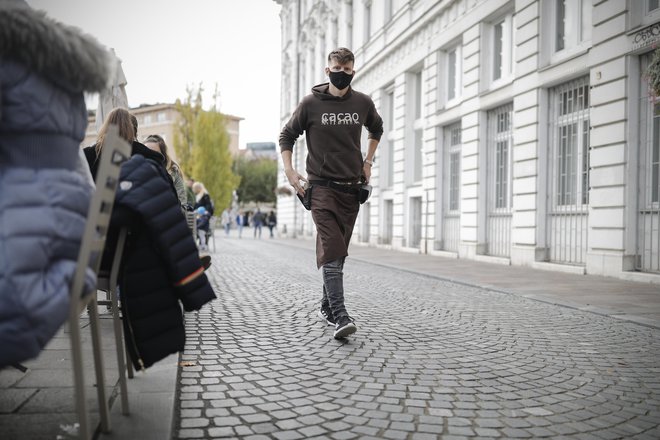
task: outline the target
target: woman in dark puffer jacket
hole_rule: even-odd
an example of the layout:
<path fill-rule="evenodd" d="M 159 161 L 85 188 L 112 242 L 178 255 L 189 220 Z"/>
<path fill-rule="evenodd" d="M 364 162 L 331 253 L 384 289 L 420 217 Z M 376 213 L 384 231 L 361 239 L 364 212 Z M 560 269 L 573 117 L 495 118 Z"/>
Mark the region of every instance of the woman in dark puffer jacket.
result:
<path fill-rule="evenodd" d="M 106 249 L 113 251 L 117 231 L 122 227 L 127 227 L 129 232 L 123 256 L 119 282 L 127 348 L 136 369 L 143 369 L 172 353 L 183 350 L 185 341 L 185 333 L 180 301 L 185 311 L 197 310 L 216 297 L 202 268 L 197 249 L 182 212 L 171 180 L 164 166 L 164 156 L 134 140 L 135 132 L 129 111 L 118 108 L 111 111 L 99 132 L 99 137 L 95 146 L 86 148 L 85 153 L 94 174 L 96 158 L 103 150 L 103 140 L 109 124 L 117 125 L 121 137 L 132 143 L 132 156 L 121 168 L 119 182 Z M 112 258 L 106 252 L 103 265 Z"/>

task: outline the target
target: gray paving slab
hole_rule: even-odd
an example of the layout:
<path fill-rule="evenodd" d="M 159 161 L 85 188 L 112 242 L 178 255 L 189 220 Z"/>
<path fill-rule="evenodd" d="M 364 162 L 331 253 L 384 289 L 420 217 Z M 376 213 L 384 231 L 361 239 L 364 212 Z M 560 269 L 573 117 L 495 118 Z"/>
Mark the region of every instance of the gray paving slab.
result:
<path fill-rule="evenodd" d="M 641 300 L 648 293 L 649 309 L 657 306 L 658 299 L 648 286 L 605 278 L 595 280 L 583 275 L 570 296 L 570 283 L 564 279 L 560 292 L 579 306 L 561 307 L 558 297 L 529 298 L 491 282 L 483 288 L 473 279 L 452 281 L 437 273 L 426 273 L 405 254 L 387 263 L 354 247 L 345 268 L 347 305 L 357 322 L 358 332 L 348 340 L 334 341 L 331 328 L 315 317 L 322 285 L 310 244 L 248 239 L 220 239 L 211 273 L 219 298 L 199 312 L 187 315 L 187 344 L 181 359 L 190 364 L 181 368 L 173 438 L 343 438 L 568 438 L 653 436 L 660 428 L 660 329 L 632 322 L 633 310 L 622 307 L 615 318 L 612 303 L 605 304 L 606 313 L 593 313 L 576 299 L 582 291 L 595 292 L 615 280 L 619 289 Z M 536 270 L 526 275 L 520 271 L 517 282 L 499 275 L 510 286 L 537 286 Z M 423 257 L 423 264 L 438 263 L 438 258 Z"/>
<path fill-rule="evenodd" d="M 122 415 L 117 397 L 112 406 L 113 432 L 100 438 L 265 438 L 269 439 L 304 438 L 530 438 L 660 438 L 660 324 L 660 290 L 657 285 L 624 281 L 612 278 L 574 275 L 352 246 L 346 270 L 347 303 L 360 328 L 355 337 L 339 342 L 315 315 L 320 289 L 320 274 L 314 266 L 313 242 L 304 240 L 219 239 L 210 276 L 220 298 L 199 312 L 187 315 L 187 345 L 181 359 L 191 365 L 180 367 L 175 355 L 129 381 L 131 415 Z M 22 439 L 71 438 L 75 436 L 68 334 L 61 332 L 36 360 L 27 362 L 28 374 L 9 369 L 0 371 L 0 438 Z M 106 317 L 103 334 L 109 389 L 117 393 L 112 333 Z M 91 385 L 87 393 L 93 423 L 99 424 Z M 93 383 L 91 354 L 86 352 L 87 384 Z"/>
<path fill-rule="evenodd" d="M 155 364 L 144 372 L 138 372 L 133 379 L 129 380 L 129 415 L 123 415 L 119 398 L 115 400 L 111 413 L 112 432 L 106 434 L 101 433 L 98 439 L 122 439 L 159 440 L 171 438 L 175 391 L 176 387 L 179 354 L 173 354 Z"/>
<path fill-rule="evenodd" d="M 0 439 L 22 440 L 45 439 L 63 440 L 77 437 L 77 416 L 75 409 L 70 344 L 68 330 L 65 325 L 47 345 L 37 358 L 25 362 L 26 373 L 12 368 L 0 369 Z M 178 368 L 178 355 L 173 355 L 151 367 L 147 373 L 136 373 L 135 379 L 129 381 L 129 396 L 131 411 L 129 416 L 122 415 L 118 395 L 118 379 L 114 335 L 109 315 L 102 315 L 101 328 L 107 395 L 111 396 L 111 414 L 112 434 L 98 437 L 105 438 L 159 440 L 171 437 L 174 401 Z M 88 326 L 83 318 L 82 323 L 83 362 L 86 387 L 86 400 L 92 426 L 98 428 L 100 422 L 98 411 L 90 336 Z"/>
<path fill-rule="evenodd" d="M 460 259 L 391 250 L 356 244 L 352 244 L 349 253 L 349 260 L 366 261 L 380 266 L 422 274 L 454 282 L 518 295 L 529 298 L 588 311 L 651 326 L 660 327 L 660 284 L 622 280 L 614 277 L 575 274 L 542 270 L 526 267 L 495 264 L 465 259 Z M 307 239 L 285 239 L 278 242 L 298 248 L 314 249 L 315 241 Z"/>

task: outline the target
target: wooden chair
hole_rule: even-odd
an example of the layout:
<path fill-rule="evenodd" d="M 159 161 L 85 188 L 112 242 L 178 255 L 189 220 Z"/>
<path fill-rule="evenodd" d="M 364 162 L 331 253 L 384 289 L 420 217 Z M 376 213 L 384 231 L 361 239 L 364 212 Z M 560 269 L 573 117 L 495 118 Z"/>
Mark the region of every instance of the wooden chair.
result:
<path fill-rule="evenodd" d="M 92 439 L 85 398 L 80 321 L 80 315 L 87 307 L 90 321 L 99 410 L 101 421 L 101 431 L 110 432 L 109 406 L 105 388 L 104 366 L 101 345 L 100 324 L 97 303 L 96 289 L 85 291 L 85 273 L 89 267 L 98 274 L 115 197 L 121 164 L 130 157 L 131 146 L 119 137 L 117 127 L 111 126 L 105 140 L 96 179 L 96 190 L 91 200 L 72 285 L 69 318 L 76 406 L 80 426 L 79 437 L 85 439 Z"/>

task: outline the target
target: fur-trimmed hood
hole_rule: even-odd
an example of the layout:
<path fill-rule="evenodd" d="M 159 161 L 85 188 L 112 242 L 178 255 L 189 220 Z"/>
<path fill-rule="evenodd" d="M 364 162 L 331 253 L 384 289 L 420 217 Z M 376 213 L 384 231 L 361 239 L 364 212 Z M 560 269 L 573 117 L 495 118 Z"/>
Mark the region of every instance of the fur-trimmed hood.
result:
<path fill-rule="evenodd" d="M 0 59 L 16 61 L 61 86 L 72 91 L 86 91 L 93 92 L 102 90 L 108 84 L 110 69 L 110 53 L 91 37 L 84 34 L 78 29 L 58 22 L 46 16 L 45 12 L 33 10 L 22 0 L 0 0 Z"/>

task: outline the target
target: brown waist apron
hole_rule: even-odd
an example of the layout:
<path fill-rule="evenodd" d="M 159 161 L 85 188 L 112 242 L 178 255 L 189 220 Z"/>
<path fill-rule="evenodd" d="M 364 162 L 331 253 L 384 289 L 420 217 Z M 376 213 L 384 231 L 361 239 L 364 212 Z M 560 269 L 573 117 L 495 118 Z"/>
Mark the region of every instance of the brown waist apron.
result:
<path fill-rule="evenodd" d="M 314 186 L 311 196 L 312 201 L 311 206 L 312 217 L 317 229 L 316 251 L 318 268 L 329 262 L 347 256 L 349 244 L 359 209 L 359 203 L 356 194 L 340 192 L 327 187 L 319 186 Z"/>

